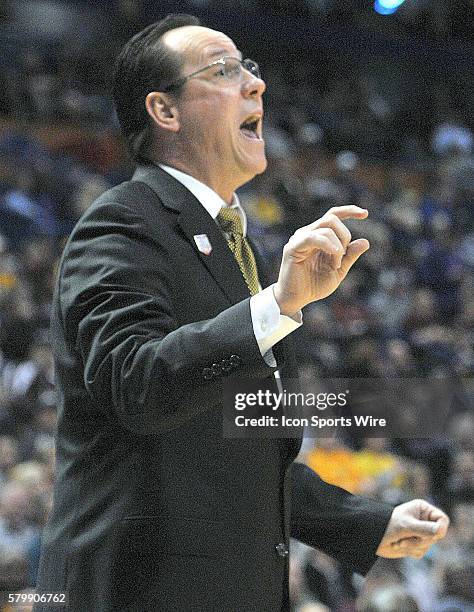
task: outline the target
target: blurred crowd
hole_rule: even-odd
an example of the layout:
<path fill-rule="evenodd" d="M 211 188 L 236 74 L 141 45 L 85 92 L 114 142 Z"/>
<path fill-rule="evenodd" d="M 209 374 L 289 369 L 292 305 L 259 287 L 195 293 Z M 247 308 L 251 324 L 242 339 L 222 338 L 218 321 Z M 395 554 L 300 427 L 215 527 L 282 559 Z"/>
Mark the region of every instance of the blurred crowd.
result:
<path fill-rule="evenodd" d="M 331 205 L 356 204 L 369 209 L 369 219 L 350 228 L 354 236 L 366 236 L 372 246 L 334 295 L 305 309 L 305 324 L 297 342 L 302 377 L 317 379 L 332 377 L 368 379 L 382 377 L 441 379 L 453 385 L 454 392 L 448 419 L 440 424 L 435 436 L 406 439 L 354 439 L 341 435 L 306 440 L 300 457 L 325 479 L 354 493 L 375 496 L 395 504 L 421 497 L 443 507 L 453 519 L 450 534 L 422 561 L 378 561 L 364 587 L 326 555 L 293 543 L 291 585 L 297 611 L 354 610 L 389 612 L 419 610 L 427 612 L 474 609 L 474 413 L 473 409 L 474 237 L 474 191 L 472 146 L 454 138 L 445 148 L 441 147 L 443 124 L 432 133 L 430 158 L 417 164 L 371 163 L 348 150 L 332 155 L 323 150 L 320 126 L 305 123 L 292 133 L 271 125 L 267 140 L 270 157 L 269 169 L 243 192 L 242 198 L 252 218 L 253 228 L 277 271 L 281 249 L 289 232 L 323 214 Z"/>
<path fill-rule="evenodd" d="M 276 274 L 283 245 L 294 230 L 322 215 L 329 207 L 354 203 L 369 210 L 369 220 L 349 225 L 354 236 L 366 236 L 372 245 L 333 296 L 304 310 L 304 327 L 295 334 L 302 377 L 379 378 L 445 378 L 455 389 L 448 419 L 436 436 L 402 439 L 336 437 L 305 440 L 300 457 L 328 481 L 355 492 L 397 503 L 416 497 L 427 499 L 447 510 L 453 521 L 448 536 L 422 560 L 378 561 L 365 583 L 324 554 L 293 542 L 291 558 L 291 589 L 295 612 L 335 611 L 340 612 L 474 611 L 474 348 L 474 161 L 473 134 L 455 108 L 446 108 L 425 136 L 395 138 L 390 100 L 382 99 L 363 78 L 341 82 L 326 92 L 315 112 L 309 113 L 303 102 L 311 91 L 289 100 L 274 68 L 268 81 L 266 144 L 269 162 L 267 171 L 239 191 L 249 218 L 250 231 Z M 92 59 L 79 75 L 64 60 L 32 52 L 24 57 L 26 78 L 14 82 L 15 90 L 0 87 L 0 592 L 17 592 L 34 587 L 42 529 L 50 506 L 54 474 L 55 396 L 53 362 L 48 342 L 49 314 L 56 270 L 65 238 L 81 214 L 102 191 L 130 177 L 132 170 L 119 137 L 109 98 L 91 86 L 100 58 Z M 73 77 L 89 84 L 88 90 L 70 82 Z"/>

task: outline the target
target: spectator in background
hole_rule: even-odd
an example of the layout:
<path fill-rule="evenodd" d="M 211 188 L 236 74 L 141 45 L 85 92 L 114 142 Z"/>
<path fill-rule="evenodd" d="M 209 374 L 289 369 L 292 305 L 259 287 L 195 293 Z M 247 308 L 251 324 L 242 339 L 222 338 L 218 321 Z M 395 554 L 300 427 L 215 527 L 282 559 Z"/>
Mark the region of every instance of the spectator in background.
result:
<path fill-rule="evenodd" d="M 406 590 L 402 585 L 394 585 L 388 587 L 375 589 L 368 597 L 359 602 L 356 612 L 419 612 L 420 609 L 416 601 Z"/>
<path fill-rule="evenodd" d="M 457 118 L 453 112 L 446 119 L 438 124 L 435 128 L 433 132 L 431 143 L 432 148 L 435 153 L 440 156 L 467 156 L 472 153 L 474 140 L 472 132 L 458 116 Z"/>
<path fill-rule="evenodd" d="M 474 503 L 474 452 L 470 450 L 460 450 L 454 455 L 452 472 L 447 482 L 447 491 L 452 503 L 467 502 Z"/>
<path fill-rule="evenodd" d="M 459 559 L 445 562 L 442 572 L 442 587 L 440 597 L 437 603 L 434 605 L 433 612 L 474 612 L 474 565 L 472 557 L 466 557 Z"/>
<path fill-rule="evenodd" d="M 10 471 L 17 463 L 20 455 L 17 441 L 14 437 L 6 435 L 0 435 L 0 487 L 8 481 Z"/>
<path fill-rule="evenodd" d="M 34 539 L 38 532 L 36 527 L 32 526 L 31 521 L 28 521 L 28 512 L 31 512 L 32 500 L 33 502 L 31 490 L 25 485 L 19 482 L 11 481 L 4 485 L 0 492 L 0 550 L 6 551 L 20 555 L 25 556 L 31 546 Z"/>

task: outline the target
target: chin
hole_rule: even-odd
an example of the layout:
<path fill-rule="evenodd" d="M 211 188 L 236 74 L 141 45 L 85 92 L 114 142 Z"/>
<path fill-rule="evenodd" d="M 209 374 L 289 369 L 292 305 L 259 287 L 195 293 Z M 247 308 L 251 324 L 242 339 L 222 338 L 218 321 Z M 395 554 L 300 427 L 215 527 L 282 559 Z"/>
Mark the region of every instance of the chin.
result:
<path fill-rule="evenodd" d="M 268 165 L 268 164 L 266 156 L 264 156 L 261 163 L 261 166 L 257 174 L 259 174 L 263 173 L 266 169 Z"/>
<path fill-rule="evenodd" d="M 249 175 L 251 172 L 251 178 L 252 178 L 257 175 L 262 173 L 266 170 L 268 163 L 265 155 L 263 157 L 251 164 L 251 167 L 249 164 Z M 251 180 L 250 178 L 247 180 Z"/>
<path fill-rule="evenodd" d="M 267 167 L 267 160 L 264 152 L 262 155 L 249 157 L 240 157 L 235 166 L 234 165 L 235 170 L 233 173 L 234 180 L 239 176 L 239 184 L 237 188 L 251 181 L 255 176 L 263 173 Z"/>

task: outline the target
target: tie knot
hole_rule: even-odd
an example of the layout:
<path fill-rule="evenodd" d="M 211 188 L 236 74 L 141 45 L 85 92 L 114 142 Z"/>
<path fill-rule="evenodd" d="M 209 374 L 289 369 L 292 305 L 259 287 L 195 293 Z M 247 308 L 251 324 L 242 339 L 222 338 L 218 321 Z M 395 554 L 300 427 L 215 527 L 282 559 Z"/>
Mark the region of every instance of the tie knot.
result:
<path fill-rule="evenodd" d="M 219 212 L 217 218 L 220 225 L 224 232 L 231 234 L 243 235 L 243 229 L 241 219 L 239 214 L 236 208 L 222 207 Z"/>

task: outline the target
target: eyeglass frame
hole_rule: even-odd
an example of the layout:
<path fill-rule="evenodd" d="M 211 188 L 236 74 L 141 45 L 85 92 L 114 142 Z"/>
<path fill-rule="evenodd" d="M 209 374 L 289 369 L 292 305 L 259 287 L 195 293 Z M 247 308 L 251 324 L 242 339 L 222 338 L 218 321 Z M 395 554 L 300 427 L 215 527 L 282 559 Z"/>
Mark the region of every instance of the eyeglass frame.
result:
<path fill-rule="evenodd" d="M 257 78 L 261 79 L 261 75 L 259 65 L 253 60 L 249 58 L 241 59 L 230 56 L 223 56 L 204 67 L 190 74 L 173 81 L 160 90 L 165 93 L 171 91 L 180 87 L 190 79 L 204 71 L 220 64 L 225 66 L 225 62 L 228 58 L 237 61 L 241 64 L 242 68 Z M 256 69 L 256 73 L 252 72 L 252 70 L 248 68 L 246 63 L 251 62 Z"/>

